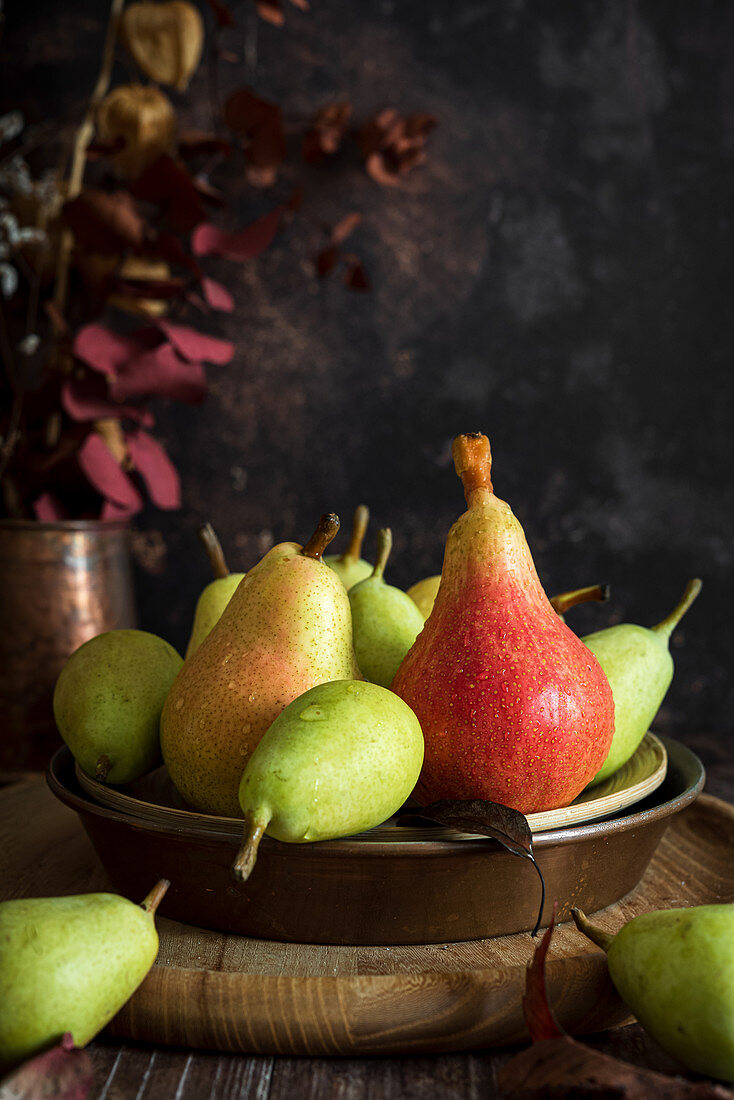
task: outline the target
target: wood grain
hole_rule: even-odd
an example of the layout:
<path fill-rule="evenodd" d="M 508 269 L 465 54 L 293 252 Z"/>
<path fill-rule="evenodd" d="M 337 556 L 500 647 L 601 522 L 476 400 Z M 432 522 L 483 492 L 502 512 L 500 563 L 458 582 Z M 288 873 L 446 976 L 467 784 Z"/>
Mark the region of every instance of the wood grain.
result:
<path fill-rule="evenodd" d="M 517 1042 L 525 1036 L 520 1001 L 534 943 L 527 934 L 463 943 L 403 947 L 319 946 L 272 942 L 222 934 L 159 919 L 161 947 L 156 964 L 138 991 L 109 1028 L 113 1034 L 167 1044 L 266 1054 L 362 1054 L 461 1050 Z M 25 780 L 0 791 L 0 849 L 3 853 L 2 897 L 63 894 L 108 888 L 108 882 L 75 815 L 52 798 L 40 781 Z M 692 807 L 675 817 L 639 887 L 620 903 L 598 913 L 598 922 L 613 931 L 634 914 L 654 908 L 734 900 L 734 807 L 703 795 Z M 628 1016 L 609 983 L 604 957 L 568 923 L 557 928 L 547 968 L 550 997 L 562 1022 L 572 1032 L 595 1032 L 622 1022 Z"/>

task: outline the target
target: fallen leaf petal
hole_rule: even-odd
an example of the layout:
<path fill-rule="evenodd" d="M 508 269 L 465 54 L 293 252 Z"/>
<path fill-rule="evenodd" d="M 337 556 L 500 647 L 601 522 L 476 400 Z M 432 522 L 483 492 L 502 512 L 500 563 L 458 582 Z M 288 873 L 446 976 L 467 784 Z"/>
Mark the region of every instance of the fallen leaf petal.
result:
<path fill-rule="evenodd" d="M 71 1033 L 65 1033 L 58 1045 L 21 1064 L 0 1080 L 0 1100 L 46 1100 L 50 1098 L 57 1100 L 85 1100 L 94 1085 L 94 1073 L 90 1056 L 84 1049 L 75 1047 Z"/>

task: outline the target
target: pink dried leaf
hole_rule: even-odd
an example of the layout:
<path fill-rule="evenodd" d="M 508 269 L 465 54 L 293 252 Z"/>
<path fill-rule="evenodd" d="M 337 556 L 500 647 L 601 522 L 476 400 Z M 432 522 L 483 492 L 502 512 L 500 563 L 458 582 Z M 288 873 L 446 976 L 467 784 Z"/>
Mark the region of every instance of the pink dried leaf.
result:
<path fill-rule="evenodd" d="M 74 355 L 95 370 L 112 377 L 127 360 L 154 345 L 157 336 L 148 329 L 139 329 L 132 333 L 126 334 L 117 333 L 100 323 L 92 323 L 81 328 L 75 336 L 72 348 Z"/>
<path fill-rule="evenodd" d="M 126 520 L 132 517 L 138 509 L 119 505 L 114 502 L 109 500 L 105 500 L 102 507 L 99 518 L 104 521 L 115 521 Z"/>
<path fill-rule="evenodd" d="M 209 223 L 197 227 L 192 236 L 192 249 L 196 256 L 214 255 L 235 261 L 247 261 L 255 258 L 271 244 L 278 230 L 283 214 L 283 206 L 278 206 L 249 225 L 238 231 L 232 233 L 221 230 Z"/>
<path fill-rule="evenodd" d="M 235 306 L 234 299 L 225 286 L 215 280 L 208 277 L 203 277 L 201 281 L 202 290 L 206 301 L 211 308 L 223 312 L 233 312 Z"/>
<path fill-rule="evenodd" d="M 0 1080 L 0 1100 L 85 1100 L 94 1086 L 94 1073 L 90 1056 L 84 1049 L 75 1047 L 71 1033 L 65 1033 L 60 1043 L 39 1055 L 21 1064 Z"/>
<path fill-rule="evenodd" d="M 124 401 L 129 398 L 159 396 L 195 405 L 204 399 L 207 388 L 205 371 L 200 363 L 186 360 L 179 356 L 171 343 L 164 342 L 156 348 L 128 361 L 110 386 L 110 395 L 114 401 Z"/>
<path fill-rule="evenodd" d="M 177 325 L 162 319 L 158 323 L 159 328 L 167 337 L 181 356 L 192 362 L 198 362 L 202 361 L 224 366 L 233 358 L 235 350 L 234 344 L 228 341 L 202 333 L 187 326 Z"/>
<path fill-rule="evenodd" d="M 179 474 L 162 445 L 145 431 L 137 430 L 126 434 L 128 451 L 134 467 L 144 481 L 151 499 L 157 507 L 168 510 L 181 508 L 181 491 Z"/>
<path fill-rule="evenodd" d="M 77 454 L 77 460 L 82 471 L 89 482 L 102 497 L 134 512 L 139 511 L 143 505 L 143 500 L 131 480 L 119 465 L 100 435 L 93 431 L 87 435 Z"/>
<path fill-rule="evenodd" d="M 532 960 L 527 968 L 526 979 L 526 990 L 522 1000 L 523 1013 L 531 1038 L 533 1042 L 560 1037 L 564 1034 L 555 1019 L 547 998 L 545 975 L 546 957 L 554 931 L 557 908 L 557 902 L 555 902 L 550 923 L 540 942 L 535 949 Z"/>
<path fill-rule="evenodd" d="M 68 416 L 76 422 L 83 423 L 112 417 L 128 419 L 147 427 L 152 427 L 154 423 L 153 413 L 141 406 L 121 403 L 111 398 L 107 383 L 97 374 L 65 380 L 61 388 L 61 404 Z"/>
<path fill-rule="evenodd" d="M 33 503 L 33 510 L 37 520 L 41 522 L 57 522 L 68 518 L 66 510 L 56 496 L 52 493 L 48 491 L 44 491 L 36 499 Z"/>

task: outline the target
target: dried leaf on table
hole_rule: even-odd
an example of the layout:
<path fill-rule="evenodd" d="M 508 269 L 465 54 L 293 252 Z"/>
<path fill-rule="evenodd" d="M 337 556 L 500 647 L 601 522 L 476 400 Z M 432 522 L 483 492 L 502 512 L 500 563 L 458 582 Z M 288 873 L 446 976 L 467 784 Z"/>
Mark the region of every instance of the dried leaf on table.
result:
<path fill-rule="evenodd" d="M 348 126 L 352 113 L 352 105 L 347 101 L 341 101 L 327 105 L 319 110 L 311 127 L 304 136 L 302 152 L 303 158 L 309 162 L 321 160 L 336 153 L 340 147 Z"/>
<path fill-rule="evenodd" d="M 317 256 L 315 260 L 315 265 L 318 276 L 322 278 L 328 275 L 335 267 L 338 261 L 339 255 L 339 249 L 334 245 L 330 245 L 321 251 Z"/>
<path fill-rule="evenodd" d="M 250 88 L 243 88 L 234 92 L 228 99 L 224 108 L 224 119 L 228 127 L 238 134 L 245 154 L 247 178 L 253 185 L 263 187 L 272 186 L 277 177 L 277 170 L 285 158 L 286 146 L 280 106 L 257 95 Z"/>
<path fill-rule="evenodd" d="M 460 832 L 487 836 L 496 840 L 512 853 L 531 861 L 540 879 L 541 893 L 538 917 L 532 936 L 536 935 L 539 927 L 545 900 L 545 885 L 542 873 L 535 859 L 533 848 L 532 833 L 526 817 L 519 810 L 485 799 L 441 800 L 421 808 L 417 814 L 401 815 L 398 824 L 413 823 L 418 819 L 428 819 Z"/>
<path fill-rule="evenodd" d="M 90 1056 L 84 1049 L 75 1047 L 71 1033 L 66 1033 L 59 1044 L 17 1067 L 0 1079 L 0 1100 L 85 1100 L 94 1086 L 94 1073 Z M 43 498 L 51 494 L 44 494 L 36 500 L 36 507 Z M 41 510 L 45 510 L 45 505 L 41 503 Z"/>
<path fill-rule="evenodd" d="M 122 402 L 130 399 L 159 396 L 191 404 L 201 403 L 207 392 L 206 373 L 199 362 L 191 362 L 179 356 L 171 344 L 164 341 L 157 347 L 126 362 L 110 385 L 109 392 L 112 400 Z"/>
<path fill-rule="evenodd" d="M 204 25 L 198 8 L 188 0 L 167 0 L 161 3 L 131 2 L 123 11 L 120 23 L 120 37 L 138 66 L 148 77 L 157 82 L 174 86 L 180 91 L 184 91 L 199 63 L 204 43 Z"/>
<path fill-rule="evenodd" d="M 131 195 L 125 191 L 106 192 L 96 189 L 85 189 L 74 199 L 64 204 L 62 211 L 63 220 L 71 229 L 78 244 L 89 253 L 118 253 L 129 249 L 136 250 L 142 247 L 146 234 L 146 224 L 138 211 Z"/>
<path fill-rule="evenodd" d="M 87 436 L 77 453 L 77 460 L 82 471 L 89 482 L 102 497 L 134 512 L 139 511 L 143 505 L 142 497 L 131 480 L 123 470 L 100 435 L 92 430 Z"/>
<path fill-rule="evenodd" d="M 126 178 L 134 178 L 161 155 L 172 148 L 176 130 L 176 113 L 168 97 L 156 85 L 120 85 L 109 92 L 98 108 L 97 117 L 98 132 L 102 141 L 111 145 L 122 140 L 122 147 L 111 155 L 112 163 L 118 174 Z"/>
<path fill-rule="evenodd" d="M 190 361 L 203 361 L 219 365 L 228 364 L 234 356 L 235 348 L 231 342 L 199 332 L 187 326 L 176 325 L 166 321 L 162 321 L 157 325 L 175 347 L 179 354 Z"/>
<path fill-rule="evenodd" d="M 647 1100 L 651 1097 L 662 1100 L 734 1100 L 734 1094 L 727 1089 L 704 1081 L 689 1081 L 680 1077 L 671 1077 L 621 1061 L 592 1049 L 565 1034 L 555 1020 L 546 996 L 545 961 L 554 930 L 554 918 L 536 949 L 527 970 L 525 995 L 521 1004 L 533 1045 L 516 1055 L 499 1071 L 498 1084 L 503 1095 L 520 1098 L 593 1098 L 618 1098 L 622 1100 Z"/>
<path fill-rule="evenodd" d="M 255 0 L 257 10 L 261 18 L 275 26 L 281 27 L 285 20 L 284 14 L 282 9 L 281 0 Z M 292 5 L 304 12 L 310 11 L 310 6 L 307 0 L 291 0 Z"/>
<path fill-rule="evenodd" d="M 164 448 L 151 436 L 146 431 L 137 430 L 127 433 L 126 442 L 132 464 L 143 480 L 153 503 L 160 508 L 168 510 L 179 508 L 181 504 L 181 491 L 179 475 Z"/>
<path fill-rule="evenodd" d="M 209 223 L 198 226 L 192 235 L 192 249 L 196 256 L 214 255 L 235 261 L 245 261 L 255 258 L 271 244 L 279 228 L 283 215 L 283 206 L 278 206 L 249 225 L 238 231 L 228 232 L 221 230 Z"/>

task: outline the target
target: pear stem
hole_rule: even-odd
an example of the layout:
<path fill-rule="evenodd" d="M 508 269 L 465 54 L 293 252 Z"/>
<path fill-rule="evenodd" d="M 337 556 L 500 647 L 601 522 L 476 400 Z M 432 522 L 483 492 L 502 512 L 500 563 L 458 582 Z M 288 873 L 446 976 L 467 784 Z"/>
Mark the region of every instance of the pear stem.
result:
<path fill-rule="evenodd" d="M 607 953 L 614 939 L 614 935 L 606 932 L 602 929 L 588 920 L 582 910 L 574 907 L 571 911 L 574 921 L 578 929 Z"/>
<path fill-rule="evenodd" d="M 262 817 L 256 818 L 252 812 L 247 812 L 245 816 L 245 827 L 243 841 L 232 867 L 233 876 L 239 881 L 243 883 L 248 879 L 254 868 L 259 847 L 269 820 Z"/>
<path fill-rule="evenodd" d="M 462 479 L 467 505 L 471 507 L 487 499 L 492 493 L 491 468 L 491 451 L 488 438 L 480 433 L 468 433 L 457 436 L 453 441 L 452 454 L 457 475 Z"/>
<path fill-rule="evenodd" d="M 352 527 L 349 543 L 345 551 L 339 559 L 343 562 L 355 562 L 360 558 L 361 554 L 362 546 L 369 520 L 369 510 L 366 505 L 359 505 L 354 512 Z"/>
<path fill-rule="evenodd" d="M 393 541 L 390 527 L 379 529 L 377 535 L 377 546 L 376 557 L 372 574 L 373 578 L 382 578 L 392 547 Z"/>
<path fill-rule="evenodd" d="M 95 773 L 95 778 L 98 782 L 105 783 L 112 766 L 111 759 L 105 754 L 101 754 L 96 762 Z"/>
<path fill-rule="evenodd" d="M 702 581 L 697 577 L 688 582 L 682 598 L 678 604 L 670 614 L 659 623 L 650 629 L 668 638 L 683 616 L 700 593 L 702 586 Z"/>
<path fill-rule="evenodd" d="M 142 908 L 152 915 L 155 913 L 159 905 L 166 893 L 170 885 L 170 881 L 166 879 L 160 879 L 146 897 L 141 904 Z"/>
<path fill-rule="evenodd" d="M 229 576 L 229 571 L 220 542 L 211 524 L 207 522 L 199 527 L 197 531 L 198 536 L 207 554 L 212 570 L 215 579 L 221 579 Z"/>
<path fill-rule="evenodd" d="M 334 512 L 322 515 L 314 532 L 301 551 L 303 555 L 320 561 L 324 551 L 337 534 L 340 526 L 340 519 Z"/>
<path fill-rule="evenodd" d="M 610 597 L 610 584 L 601 584 L 564 592 L 551 598 L 550 602 L 556 612 L 561 615 L 577 604 L 591 601 L 606 602 Z"/>

